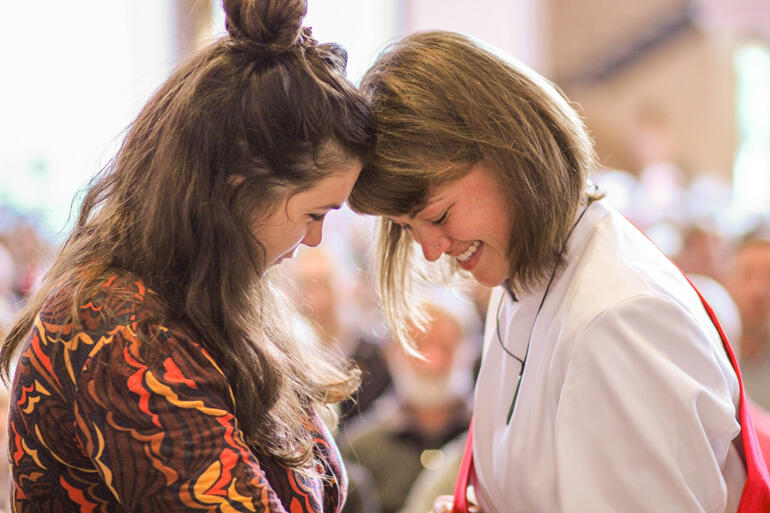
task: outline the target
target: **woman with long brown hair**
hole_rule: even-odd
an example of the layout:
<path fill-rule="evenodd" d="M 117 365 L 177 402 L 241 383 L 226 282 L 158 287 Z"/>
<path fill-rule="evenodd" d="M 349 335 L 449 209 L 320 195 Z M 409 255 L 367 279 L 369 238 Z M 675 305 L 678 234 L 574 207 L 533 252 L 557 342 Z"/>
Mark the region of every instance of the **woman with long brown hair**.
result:
<path fill-rule="evenodd" d="M 742 396 L 737 368 L 719 328 L 689 282 L 647 239 L 607 203 L 586 180 L 595 163 L 593 146 L 580 118 L 560 92 L 537 73 L 461 35 L 442 31 L 410 35 L 389 47 L 366 74 L 361 84 L 377 116 L 377 149 L 351 194 L 350 205 L 360 212 L 382 216 L 379 256 L 381 290 L 394 332 L 403 334 L 416 314 L 409 285 L 429 261 L 462 270 L 482 285 L 493 287 L 487 317 L 482 362 L 475 391 L 473 436 L 468 446 L 454 506 L 464 504 L 466 479 L 475 472 L 475 488 L 481 510 L 487 513 L 519 512 L 574 513 L 674 511 L 705 512 L 766 511 L 770 506 L 769 480 Z M 452 504 L 440 500 L 438 510 Z"/>
<path fill-rule="evenodd" d="M 299 244 L 318 245 L 325 214 L 344 203 L 373 145 L 373 116 L 364 98 L 344 77 L 346 54 L 338 45 L 317 43 L 301 24 L 307 8 L 305 0 L 224 0 L 228 33 L 179 67 L 156 92 L 133 123 L 117 155 L 91 185 L 83 201 L 77 223 L 39 290 L 26 306 L 2 347 L 2 368 L 6 378 L 14 366 L 9 432 L 14 511 L 336 511 L 344 498 L 346 480 L 334 444 L 315 410 L 345 398 L 357 386 L 358 373 L 291 334 L 291 310 L 273 285 L 271 267 L 292 255 Z"/>

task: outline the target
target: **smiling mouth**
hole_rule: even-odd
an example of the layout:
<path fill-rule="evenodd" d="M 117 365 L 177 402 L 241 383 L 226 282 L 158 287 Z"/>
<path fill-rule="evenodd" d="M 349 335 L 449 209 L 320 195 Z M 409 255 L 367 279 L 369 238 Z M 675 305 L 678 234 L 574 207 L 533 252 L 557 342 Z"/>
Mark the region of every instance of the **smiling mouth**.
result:
<path fill-rule="evenodd" d="M 478 248 L 481 242 L 479 241 L 475 241 L 462 253 L 455 258 L 462 263 L 467 263 L 472 257 Z"/>

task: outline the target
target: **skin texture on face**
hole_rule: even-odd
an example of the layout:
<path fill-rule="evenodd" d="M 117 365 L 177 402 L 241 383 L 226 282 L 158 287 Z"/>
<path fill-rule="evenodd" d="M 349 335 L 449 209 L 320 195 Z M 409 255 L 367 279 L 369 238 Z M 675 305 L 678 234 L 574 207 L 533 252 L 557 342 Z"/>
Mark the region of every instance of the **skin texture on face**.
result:
<path fill-rule="evenodd" d="M 326 214 L 331 210 L 339 209 L 349 195 L 362 167 L 360 162 L 354 160 L 346 163 L 308 189 L 289 196 L 265 219 L 259 221 L 253 230 L 267 251 L 267 267 L 280 263 L 283 259 L 292 257 L 300 244 L 314 247 L 321 243 L 323 223 Z"/>
<path fill-rule="evenodd" d="M 460 267 L 471 273 L 477 282 L 486 286 L 498 286 L 509 276 L 508 250 L 512 227 L 511 215 L 503 194 L 490 169 L 482 162 L 474 165 L 465 176 L 436 189 L 423 209 L 414 216 L 405 215 L 389 217 L 393 221 L 402 225 L 420 246 L 427 261 L 436 261 L 443 253 L 456 258 Z"/>

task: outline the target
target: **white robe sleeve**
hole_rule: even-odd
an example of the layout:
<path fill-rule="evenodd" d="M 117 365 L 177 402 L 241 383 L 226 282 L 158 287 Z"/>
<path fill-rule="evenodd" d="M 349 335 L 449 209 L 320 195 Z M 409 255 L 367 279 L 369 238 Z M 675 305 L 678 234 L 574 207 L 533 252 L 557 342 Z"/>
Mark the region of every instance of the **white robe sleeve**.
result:
<path fill-rule="evenodd" d="M 555 427 L 555 447 L 559 511 L 563 513 L 642 512 L 715 512 L 736 511 L 740 490 L 731 489 L 723 475 L 740 475 L 744 470 L 732 440 L 740 433 L 734 403 L 737 383 L 720 362 L 710 334 L 691 314 L 669 299 L 652 295 L 632 298 L 601 314 L 585 326 L 574 342 L 557 407 Z"/>

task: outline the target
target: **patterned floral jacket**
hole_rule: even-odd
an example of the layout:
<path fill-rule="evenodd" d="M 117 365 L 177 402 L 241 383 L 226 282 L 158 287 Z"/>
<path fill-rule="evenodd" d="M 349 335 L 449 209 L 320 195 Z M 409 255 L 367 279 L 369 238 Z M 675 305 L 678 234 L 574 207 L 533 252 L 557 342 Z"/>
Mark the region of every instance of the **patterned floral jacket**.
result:
<path fill-rule="evenodd" d="M 159 309 L 141 281 L 118 273 L 104 283 L 103 293 L 79 306 L 84 328 L 79 331 L 59 320 L 67 317 L 73 300 L 67 290 L 54 293 L 40 312 L 17 367 L 11 397 L 9 424 L 9 455 L 13 471 L 12 500 L 15 512 L 172 512 L 185 511 L 335 513 L 341 509 L 347 482 L 335 443 L 318 418 L 309 426 L 315 439 L 315 466 L 322 478 L 310 478 L 282 466 L 247 446 L 234 418 L 232 392 L 225 377 L 207 352 L 180 329 L 155 325 L 156 343 L 143 344 L 135 334 L 142 320 L 155 318 Z"/>

